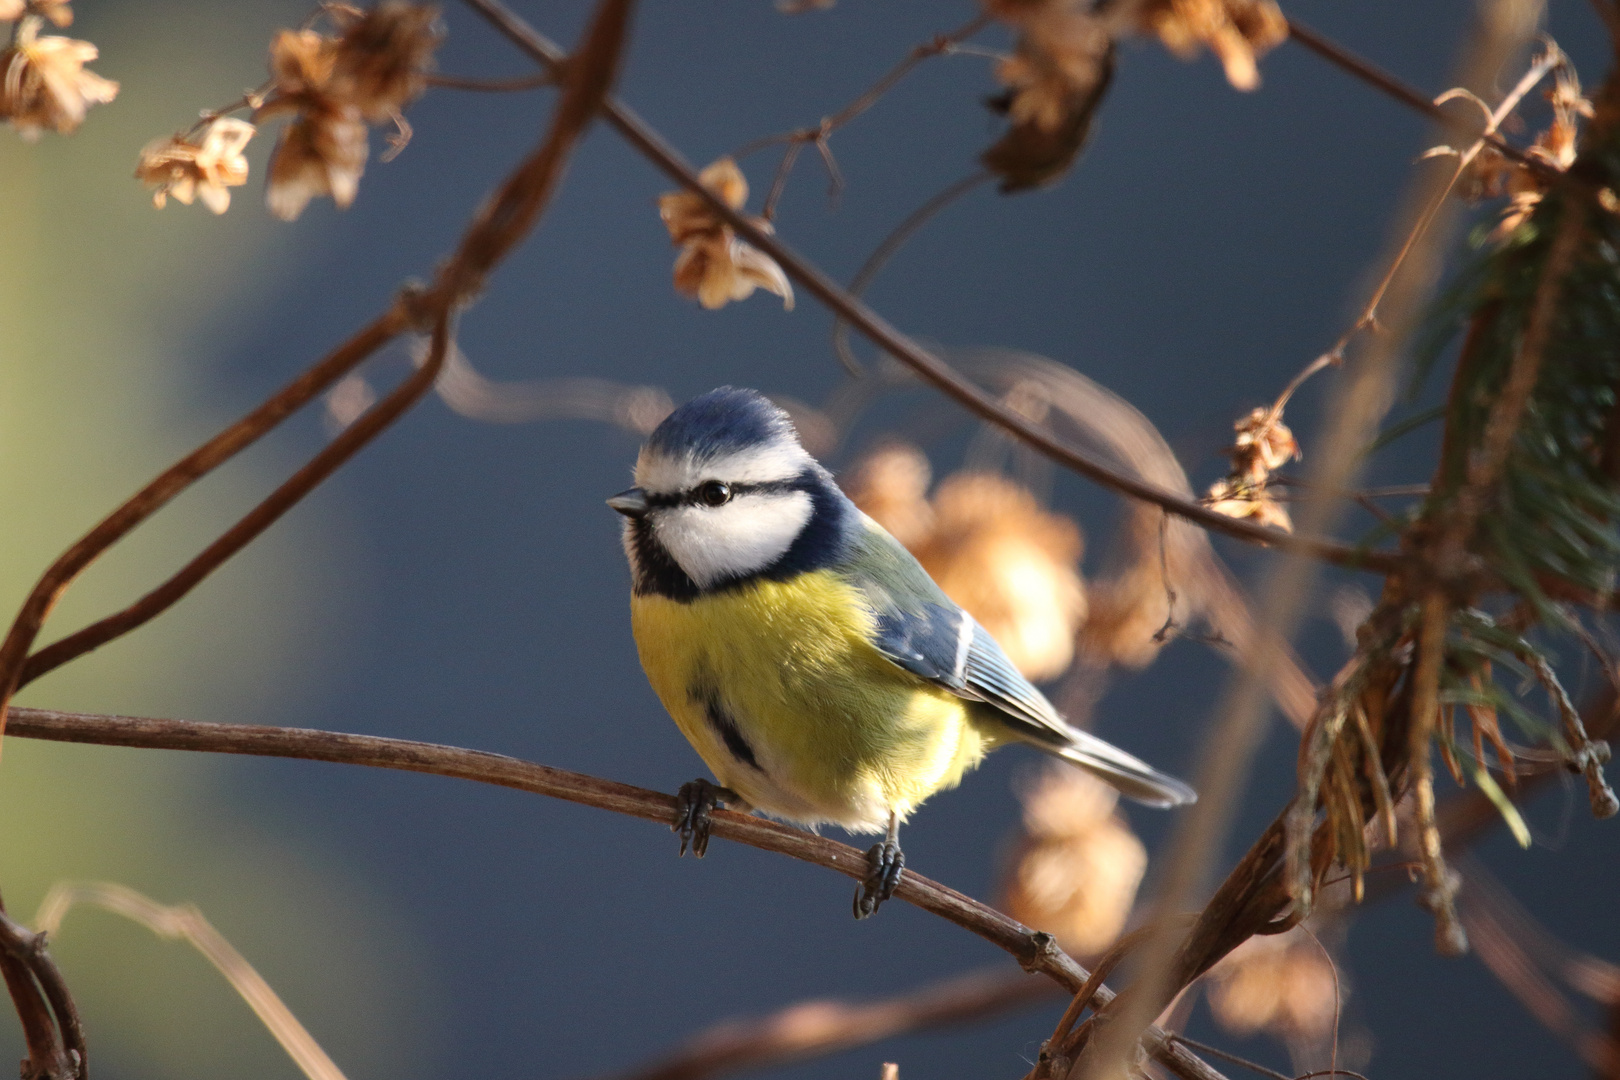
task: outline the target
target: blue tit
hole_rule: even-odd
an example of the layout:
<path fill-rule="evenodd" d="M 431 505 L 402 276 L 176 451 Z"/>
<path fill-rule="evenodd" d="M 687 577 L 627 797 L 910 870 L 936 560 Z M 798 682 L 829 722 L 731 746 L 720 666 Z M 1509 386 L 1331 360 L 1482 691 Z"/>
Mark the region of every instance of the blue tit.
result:
<path fill-rule="evenodd" d="M 1164 808 L 1194 802 L 1194 790 L 1095 736 L 1071 726 L 1017 670 L 994 639 L 942 591 L 907 550 L 844 495 L 831 476 L 801 445 L 788 415 L 756 391 L 726 387 L 696 398 L 672 412 L 645 442 L 635 467 L 636 486 L 607 500 L 625 519 L 623 541 L 632 574 L 632 626 L 642 665 L 657 696 L 722 786 L 698 780 L 683 787 L 675 827 L 701 857 L 712 806 L 752 809 L 808 826 L 832 823 L 852 833 L 886 834 L 868 855 L 869 875 L 856 894 L 856 918 L 867 916 L 894 892 L 903 868 L 897 828 L 930 794 L 955 786 L 989 749 L 1012 742 L 1026 743 L 1093 773 L 1137 801 Z"/>

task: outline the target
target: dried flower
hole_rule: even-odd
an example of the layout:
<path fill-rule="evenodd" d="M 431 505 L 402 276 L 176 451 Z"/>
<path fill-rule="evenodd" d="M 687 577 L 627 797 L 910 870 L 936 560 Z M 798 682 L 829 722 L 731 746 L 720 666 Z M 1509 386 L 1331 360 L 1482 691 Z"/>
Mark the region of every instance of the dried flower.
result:
<path fill-rule="evenodd" d="M 1290 429 L 1281 422 L 1280 415 L 1270 408 L 1258 407 L 1234 424 L 1236 439 L 1231 451 L 1234 472 L 1262 484 L 1271 473 L 1300 456 L 1299 446 Z"/>
<path fill-rule="evenodd" d="M 250 123 L 232 118 L 218 118 L 211 122 L 198 142 L 182 136 L 173 136 L 151 142 L 141 152 L 135 176 L 154 187 L 153 200 L 156 207 L 163 208 L 169 195 L 189 206 L 197 196 L 215 214 L 223 214 L 230 204 L 229 187 L 240 186 L 246 182 L 249 167 L 241 152 L 257 130 Z"/>
<path fill-rule="evenodd" d="M 1019 32 L 1014 54 L 999 64 L 995 72 L 1006 93 L 992 100 L 992 107 L 1008 116 L 1012 126 L 981 158 L 1003 180 L 1002 191 L 1020 190 L 1045 184 L 1061 176 L 1072 165 L 1089 131 L 1091 118 L 1110 81 L 1113 65 L 1113 40 L 1102 24 L 1080 0 L 983 0 L 986 11 Z"/>
<path fill-rule="evenodd" d="M 1052 933 L 1066 949 L 1083 955 L 1099 953 L 1114 941 L 1124 927 L 1147 865 L 1146 850 L 1116 810 L 1117 793 L 1102 781 L 1071 767 L 1054 764 L 1048 767 L 1019 795 L 1024 806 L 1024 831 L 1005 877 L 1000 907 L 1023 924 Z"/>
<path fill-rule="evenodd" d="M 1256 59 L 1288 38 L 1287 21 L 1274 0 L 1149 0 L 1139 11 L 1139 24 L 1143 32 L 1156 34 L 1168 49 L 1187 60 L 1195 57 L 1201 45 L 1209 48 L 1222 62 L 1228 82 L 1237 90 L 1255 90 L 1260 83 Z"/>
<path fill-rule="evenodd" d="M 359 109 L 363 119 L 378 124 L 395 118 L 404 106 L 425 91 L 427 73 L 432 69 L 433 54 L 442 39 L 438 7 L 386 0 L 367 12 L 344 12 L 336 16 L 343 33 L 336 43 L 332 85 L 326 90 L 327 95 Z"/>
<path fill-rule="evenodd" d="M 119 84 L 83 69 L 85 64 L 99 56 L 96 46 L 88 42 L 57 36 L 37 37 L 39 20 L 27 19 L 20 25 L 13 45 L 0 54 L 0 115 L 4 115 L 25 139 L 33 141 L 45 127 L 63 134 L 72 133 L 84 119 L 89 105 L 112 102 L 118 93 Z"/>
<path fill-rule="evenodd" d="M 1280 406 L 1258 407 L 1235 423 L 1236 439 L 1230 450 L 1231 472 L 1211 487 L 1204 501 L 1216 512 L 1233 518 L 1251 518 L 1287 532 L 1293 531 L 1289 513 L 1269 494 L 1268 485 L 1274 471 L 1300 455 L 1299 447 L 1290 429 L 1282 423 Z"/>
<path fill-rule="evenodd" d="M 781 268 L 768 256 L 737 238 L 732 229 L 718 218 L 700 196 L 687 190 L 663 194 L 659 200 L 659 211 L 673 242 L 681 248 L 673 270 L 676 291 L 696 298 L 705 308 L 716 309 L 731 301 L 746 299 L 758 287 L 782 297 L 785 310 L 793 307 L 793 290 Z M 733 160 L 724 156 L 700 172 L 700 182 L 732 208 L 740 209 L 746 201 L 749 185 Z M 769 233 L 769 222 L 756 218 L 754 224 Z"/>
<path fill-rule="evenodd" d="M 1263 1030 L 1288 1040 L 1314 1040 L 1326 1035 L 1331 1028 L 1336 1007 L 1335 976 L 1329 960 L 1305 931 L 1297 928 L 1284 934 L 1251 937 L 1224 959 L 1210 973 L 1209 1003 L 1218 1022 L 1234 1035 L 1249 1035 Z"/>
<path fill-rule="evenodd" d="M 1554 84 L 1544 95 L 1553 108 L 1553 117 L 1547 129 L 1538 135 L 1528 151 L 1528 155 L 1560 171 L 1567 170 L 1575 160 L 1581 119 L 1593 117 L 1593 105 L 1582 93 L 1577 73 L 1566 59 L 1554 69 Z M 1492 198 L 1506 192 L 1510 199 L 1489 239 L 1500 242 L 1513 235 L 1528 218 L 1547 192 L 1548 180 L 1540 174 L 1522 166 L 1511 166 L 1492 151 L 1498 164 L 1480 165 L 1484 152 L 1476 161 L 1474 173 L 1491 168 L 1496 175 L 1483 175 L 1473 183 L 1470 193 Z"/>
<path fill-rule="evenodd" d="M 1242 519 L 1247 518 L 1288 532 L 1292 531 L 1291 519 L 1286 509 L 1272 497 L 1265 484 L 1248 482 L 1244 478 L 1228 476 L 1212 485 L 1204 501 L 1212 511 L 1230 517 Z"/>
<path fill-rule="evenodd" d="M 366 126 L 353 106 L 307 111 L 287 126 L 280 137 L 269 165 L 267 204 L 274 215 L 286 221 L 296 220 L 313 197 L 329 195 L 340 209 L 349 207 L 355 198 L 369 151 Z"/>

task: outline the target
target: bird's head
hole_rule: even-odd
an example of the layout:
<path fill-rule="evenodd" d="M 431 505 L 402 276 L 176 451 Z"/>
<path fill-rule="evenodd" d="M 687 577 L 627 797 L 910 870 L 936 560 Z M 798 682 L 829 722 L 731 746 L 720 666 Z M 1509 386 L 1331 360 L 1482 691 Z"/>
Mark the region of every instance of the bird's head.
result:
<path fill-rule="evenodd" d="M 824 469 L 803 448 L 788 414 L 754 390 L 723 387 L 681 405 L 656 428 L 642 449 L 635 468 L 636 486 L 609 499 L 607 504 L 626 517 L 625 544 L 639 592 L 658 592 L 683 598 L 757 576 L 809 568 L 833 555 L 843 528 L 847 504 Z"/>

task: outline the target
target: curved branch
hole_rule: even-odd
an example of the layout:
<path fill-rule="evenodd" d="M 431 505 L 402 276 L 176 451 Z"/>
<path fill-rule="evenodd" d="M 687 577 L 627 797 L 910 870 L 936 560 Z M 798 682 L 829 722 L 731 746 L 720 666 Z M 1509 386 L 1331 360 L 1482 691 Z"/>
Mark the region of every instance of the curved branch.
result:
<path fill-rule="evenodd" d="M 559 77 L 564 88 L 545 136 L 480 209 L 428 289 L 405 289 L 387 312 L 260 407 L 166 471 L 63 554 L 35 586 L 0 646 L 0 735 L 4 735 L 7 702 L 21 685 L 139 626 L 167 609 L 269 526 L 417 402 L 432 386 L 448 347 L 448 324 L 457 309 L 481 289 L 489 273 L 531 230 L 558 187 L 575 144 L 598 113 L 618 70 L 634 0 L 601 0 L 573 60 Z M 83 568 L 196 480 L 256 440 L 392 338 L 413 325 L 433 325 L 433 350 L 427 363 L 258 506 L 166 582 L 129 607 L 55 643 L 31 657 L 27 654 L 57 600 Z"/>
<path fill-rule="evenodd" d="M 666 824 L 675 815 L 675 797 L 608 780 L 493 753 L 431 743 L 309 729 L 142 718 L 16 707 L 11 710 L 11 736 L 54 741 L 303 759 L 425 773 L 502 786 Z M 1090 973 L 1059 948 L 1049 934 L 1033 931 L 991 907 L 907 869 L 894 896 L 972 932 L 1014 956 L 1027 971 L 1042 973 L 1073 993 L 1086 983 Z M 719 809 L 713 813 L 712 835 L 829 868 L 860 882 L 868 873 L 865 854 L 847 845 L 776 822 Z M 1222 1080 L 1221 1075 L 1156 1026 L 1143 1039 L 1153 1057 L 1185 1080 Z M 1100 986 L 1095 999 L 1101 1006 L 1114 999 L 1114 991 Z"/>
<path fill-rule="evenodd" d="M 45 949 L 45 935 L 33 933 L 13 920 L 0 907 L 0 973 L 17 1008 L 29 1055 L 22 1063 L 22 1080 L 86 1080 L 88 1075 L 85 1039 L 76 1006 L 56 965 Z"/>
<path fill-rule="evenodd" d="M 1276 529 L 1218 514 L 1197 502 L 1120 473 L 1094 459 L 1008 407 L 897 329 L 820 269 L 707 189 L 681 154 L 622 101 L 609 96 L 602 107 L 607 120 L 622 137 L 672 179 L 696 195 L 743 240 L 771 256 L 799 284 L 876 344 L 970 412 L 1004 429 L 1053 460 L 1100 485 L 1127 496 L 1153 504 L 1209 530 L 1252 543 L 1297 551 L 1336 565 L 1387 574 L 1399 570 L 1405 562 L 1397 553 L 1364 550 L 1326 538 L 1291 535 Z M 464 0 L 537 61 L 552 68 L 563 60 L 563 51 L 497 0 Z"/>

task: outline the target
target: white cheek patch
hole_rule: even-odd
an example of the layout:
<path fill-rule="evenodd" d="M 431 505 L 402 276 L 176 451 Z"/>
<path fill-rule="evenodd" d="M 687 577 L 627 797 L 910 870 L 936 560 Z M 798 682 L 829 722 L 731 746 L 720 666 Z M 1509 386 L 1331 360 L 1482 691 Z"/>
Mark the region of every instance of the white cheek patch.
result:
<path fill-rule="evenodd" d="M 699 588 L 707 588 L 726 579 L 745 576 L 767 568 L 788 551 L 812 515 L 813 507 L 809 493 L 800 491 L 743 495 L 720 507 L 684 506 L 655 511 L 652 518 L 656 538 Z"/>
<path fill-rule="evenodd" d="M 650 493 L 673 494 L 691 490 L 706 480 L 718 480 L 733 484 L 767 483 L 790 480 L 799 475 L 813 459 L 796 441 L 784 440 L 717 457 L 698 458 L 688 454 L 670 456 L 643 451 L 637 462 L 635 477 L 637 485 Z"/>

